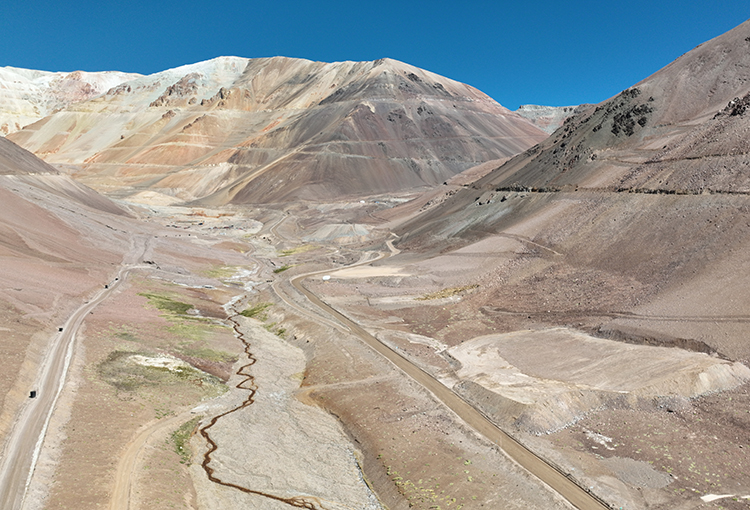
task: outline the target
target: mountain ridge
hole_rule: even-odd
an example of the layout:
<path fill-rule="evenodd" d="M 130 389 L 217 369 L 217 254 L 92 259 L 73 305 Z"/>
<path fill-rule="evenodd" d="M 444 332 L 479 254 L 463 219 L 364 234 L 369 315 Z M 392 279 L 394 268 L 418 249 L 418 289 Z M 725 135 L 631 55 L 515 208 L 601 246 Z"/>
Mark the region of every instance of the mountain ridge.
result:
<path fill-rule="evenodd" d="M 32 70 L 7 66 L 0 68 L 0 117 L 0 135 L 6 135 L 15 132 L 57 110 L 77 102 L 92 98 L 123 82 L 141 76 L 135 73 L 125 73 L 116 71 L 94 72 L 77 71 L 71 72 L 52 72 Z"/>
<path fill-rule="evenodd" d="M 742 135 L 747 123 L 742 106 L 750 89 L 750 52 L 739 50 L 750 48 L 750 20 L 728 32 L 697 47 L 667 66 L 610 99 L 583 109 L 567 119 L 548 139 L 520 154 L 474 183 L 475 192 L 464 191 L 465 196 L 497 190 L 526 189 L 554 190 L 584 188 L 666 193 L 743 193 L 750 190 L 750 179 L 745 172 L 730 171 L 750 164 L 747 154 L 750 148 Z M 698 63 L 704 68 L 702 74 L 694 71 Z M 727 58 L 733 52 L 738 57 L 733 60 Z"/>
<path fill-rule="evenodd" d="M 750 181 L 750 143 L 746 135 L 750 127 L 750 20 L 689 52 L 661 70 L 619 94 L 570 117 L 550 138 L 518 155 L 468 185 L 449 190 L 421 213 L 408 219 L 396 228 L 400 249 L 441 253 L 503 235 L 526 241 L 538 259 L 517 257 L 525 272 L 505 275 L 503 291 L 488 284 L 485 293 L 473 295 L 474 307 L 491 306 L 503 311 L 515 306 L 506 296 L 524 292 L 544 302 L 545 324 L 558 326 L 575 320 L 579 327 L 601 336 L 670 345 L 698 345 L 732 359 L 747 359 L 750 349 L 744 340 L 746 329 L 742 322 L 706 325 L 685 316 L 729 313 L 740 316 L 746 313 L 748 279 L 736 269 L 747 266 Z M 590 304 L 592 317 L 577 311 L 571 300 Z M 607 307 L 620 314 L 603 321 Z M 705 74 L 691 72 L 700 61 Z"/>
<path fill-rule="evenodd" d="M 110 191 L 116 188 L 120 196 L 132 196 L 148 188 L 186 202 L 213 205 L 228 203 L 273 202 L 301 199 L 312 200 L 392 192 L 403 189 L 435 185 L 475 164 L 516 154 L 544 139 L 548 135 L 475 88 L 392 59 L 363 62 L 324 63 L 281 57 L 254 59 L 223 57 L 127 81 L 92 99 L 76 103 L 8 136 L 52 164 L 78 166 L 76 177 L 95 188 Z"/>

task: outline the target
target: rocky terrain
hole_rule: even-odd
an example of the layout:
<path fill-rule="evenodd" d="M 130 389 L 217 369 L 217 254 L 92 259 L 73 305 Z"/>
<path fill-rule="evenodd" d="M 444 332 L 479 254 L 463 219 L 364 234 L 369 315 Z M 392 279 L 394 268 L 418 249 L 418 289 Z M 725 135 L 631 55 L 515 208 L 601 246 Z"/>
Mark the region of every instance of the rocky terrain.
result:
<path fill-rule="evenodd" d="M 523 265 L 537 288 L 546 287 L 548 308 L 557 308 L 554 323 L 578 321 L 584 316 L 596 317 L 607 309 L 624 313 L 603 322 L 599 317 L 587 326 L 607 337 L 679 345 L 736 359 L 748 359 L 748 345 L 741 339 L 744 326 L 744 279 L 731 268 L 743 267 L 746 207 L 743 167 L 746 163 L 745 138 L 737 135 L 748 127 L 748 117 L 732 110 L 747 93 L 742 85 L 748 27 L 744 25 L 691 51 L 660 72 L 607 101 L 571 118 L 545 142 L 504 164 L 398 230 L 408 236 L 410 245 L 427 247 L 437 238 L 464 245 L 487 236 L 488 225 L 501 236 L 511 233 L 540 255 L 536 260 L 525 256 Z M 518 272 L 505 274 L 506 283 L 527 281 Z M 710 79 L 689 72 L 699 60 Z M 718 82 L 724 89 L 724 100 L 708 94 Z M 495 305 L 502 310 L 513 310 L 507 303 Z M 726 61 L 733 48 L 736 62 Z M 679 97 L 680 107 L 674 106 L 673 94 Z M 722 316 L 721 322 L 707 319 Z"/>
<path fill-rule="evenodd" d="M 556 130 L 564 123 L 566 119 L 582 111 L 590 105 L 567 106 L 558 107 L 535 105 L 521 105 L 515 112 L 529 120 L 535 125 L 544 131 L 551 134 Z"/>
<path fill-rule="evenodd" d="M 560 436 L 571 454 L 552 454 L 563 464 L 583 470 L 591 484 L 612 495 L 611 502 L 653 508 L 689 508 L 709 502 L 729 484 L 734 496 L 717 499 L 715 505 L 744 508 L 747 485 L 730 472 L 698 480 L 692 475 L 696 461 L 712 473 L 734 460 L 747 438 L 744 399 L 728 395 L 722 404 L 727 411 L 708 425 L 695 418 L 713 390 L 693 392 L 695 369 L 667 369 L 671 375 L 652 387 L 646 376 L 650 355 L 638 354 L 638 362 L 629 365 L 623 352 L 614 356 L 619 368 L 610 367 L 607 377 L 625 376 L 610 400 L 600 392 L 613 381 L 580 384 L 606 365 L 607 356 L 574 356 L 571 348 L 554 354 L 552 360 L 577 369 L 572 400 L 557 395 L 533 414 L 537 418 L 570 411 L 566 426 L 583 419 L 577 438 L 591 430 L 605 437 L 620 437 L 619 446 L 638 443 L 658 452 L 659 442 L 627 435 L 609 417 L 617 416 L 641 431 L 651 423 L 660 423 L 660 435 L 683 430 L 661 413 L 677 414 L 690 432 L 669 445 L 687 452 L 680 461 L 628 446 L 632 460 L 661 465 L 661 473 L 674 473 L 672 498 L 669 487 L 634 478 L 618 488 L 605 481 L 625 476 L 627 459 L 599 463 L 594 441 L 582 450 L 552 421 L 529 421 L 528 406 L 543 403 L 546 384 L 557 385 L 568 376 L 544 369 L 544 353 L 551 352 L 553 332 L 565 327 L 616 343 L 667 347 L 673 362 L 689 350 L 706 359 L 722 359 L 743 373 L 750 357 L 747 340 L 748 283 L 739 269 L 746 266 L 748 209 L 745 173 L 747 117 L 745 111 L 750 24 L 746 23 L 688 53 L 664 69 L 609 100 L 574 114 L 548 139 L 470 183 L 458 186 L 447 183 L 442 189 L 382 214 L 399 238 L 395 245 L 403 252 L 385 263 L 379 280 L 338 282 L 328 290 L 347 297 L 337 302 L 360 318 L 375 317 L 406 331 L 397 345 L 434 370 L 486 412 L 513 421 L 507 425 L 536 434 L 543 430 L 554 444 Z M 722 453 L 705 465 L 704 450 L 690 446 L 693 437 L 722 437 Z M 722 374 L 719 386 L 744 394 L 746 374 L 731 383 Z M 657 392 L 628 401 L 639 393 L 626 385 L 638 380 Z M 585 451 L 586 467 L 576 466 L 571 457 Z M 512 393 L 540 375 L 532 390 Z M 527 354 L 533 357 L 524 370 L 516 363 Z M 497 359 L 497 364 L 480 369 L 479 360 Z M 528 352 L 538 339 L 543 349 Z M 424 298 L 434 306 L 417 303 Z M 637 495 L 647 487 L 649 496 Z"/>
<path fill-rule="evenodd" d="M 30 70 L 3 66 L 0 70 L 0 135 L 7 135 L 16 131 L 74 103 L 91 99 L 124 82 L 138 78 L 140 75 L 131 73 L 111 72 L 92 73 L 79 71 L 67 73 Z"/>
<path fill-rule="evenodd" d="M 750 363 L 748 282 L 750 210 L 746 178 L 750 26 L 748 22 L 680 57 L 667 67 L 603 103 L 557 112 L 526 107 L 542 122 L 572 113 L 550 136 L 474 89 L 393 60 L 328 64 L 290 59 L 221 58 L 123 82 L 101 95 L 73 103 L 0 141 L 0 303 L 3 307 L 2 440 L 20 423 L 38 368 L 59 337 L 59 323 L 109 291 L 80 321 L 66 384 L 61 388 L 26 496 L 27 508 L 307 508 L 313 510 L 345 508 L 617 508 L 646 509 L 749 508 Z"/>
<path fill-rule="evenodd" d="M 73 104 L 9 137 L 54 165 L 76 165 L 73 176 L 101 191 L 124 198 L 145 190 L 171 196 L 174 203 L 193 202 L 209 205 L 264 203 L 303 199 L 316 200 L 390 192 L 435 185 L 478 163 L 517 154 L 547 137 L 545 133 L 474 88 L 394 60 L 384 59 L 372 62 L 341 62 L 331 64 L 284 58 L 252 59 L 224 57 L 127 81 L 90 100 Z"/>

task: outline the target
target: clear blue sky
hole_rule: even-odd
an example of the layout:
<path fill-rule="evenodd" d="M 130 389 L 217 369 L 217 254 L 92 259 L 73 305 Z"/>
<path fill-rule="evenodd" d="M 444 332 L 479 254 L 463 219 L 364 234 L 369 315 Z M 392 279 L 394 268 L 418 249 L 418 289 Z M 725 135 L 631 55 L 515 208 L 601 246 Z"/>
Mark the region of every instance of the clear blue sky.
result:
<path fill-rule="evenodd" d="M 737 26 L 750 17 L 749 0 L 648 0 L 611 1 L 603 0 L 535 1 L 421 0 L 275 1 L 203 0 L 163 1 L 117 0 L 80 0 L 69 2 L 43 0 L 7 0 L 0 4 L 0 65 L 55 71 L 88 71 L 117 70 L 147 74 L 220 56 L 260 57 L 281 55 L 322 61 L 363 60 L 391 57 L 477 87 L 511 110 L 522 104 L 568 105 L 599 102 L 636 83 L 699 44 Z"/>

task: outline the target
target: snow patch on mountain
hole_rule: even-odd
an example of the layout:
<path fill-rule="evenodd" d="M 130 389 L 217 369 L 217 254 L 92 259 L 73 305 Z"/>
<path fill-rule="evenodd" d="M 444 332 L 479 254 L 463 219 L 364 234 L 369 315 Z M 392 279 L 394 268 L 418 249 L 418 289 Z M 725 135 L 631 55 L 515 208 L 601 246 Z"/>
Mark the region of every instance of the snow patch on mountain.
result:
<path fill-rule="evenodd" d="M 588 107 L 588 103 L 577 106 L 560 106 L 560 107 L 536 105 L 521 105 L 516 113 L 527 119 L 539 128 L 548 133 L 552 133 L 565 122 L 566 119 Z"/>
<path fill-rule="evenodd" d="M 0 136 L 10 134 L 50 114 L 71 104 L 93 98 L 122 83 L 142 76 L 134 73 L 110 72 L 52 72 L 32 70 L 10 67 L 0 67 Z"/>

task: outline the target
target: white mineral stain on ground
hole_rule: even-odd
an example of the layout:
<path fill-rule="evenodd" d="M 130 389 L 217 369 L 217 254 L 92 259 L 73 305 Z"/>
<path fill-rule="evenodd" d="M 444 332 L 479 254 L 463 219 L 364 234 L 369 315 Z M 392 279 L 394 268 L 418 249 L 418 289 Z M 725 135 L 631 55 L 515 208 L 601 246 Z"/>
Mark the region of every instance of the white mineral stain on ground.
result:
<path fill-rule="evenodd" d="M 705 502 L 710 502 L 725 498 L 734 497 L 734 494 L 722 495 L 708 494 L 700 497 L 701 500 Z M 746 496 L 742 498 L 745 499 L 750 499 L 750 496 Z"/>
<path fill-rule="evenodd" d="M 141 355 L 132 355 L 128 357 L 131 362 L 144 366 L 159 368 L 164 368 L 171 371 L 178 371 L 192 368 L 190 365 L 183 361 L 170 356 L 163 356 L 149 357 Z"/>
<path fill-rule="evenodd" d="M 409 274 L 402 272 L 402 268 L 379 266 L 375 267 L 367 266 L 360 266 L 341 270 L 331 274 L 336 278 L 348 279 L 355 278 L 367 278 L 383 276 L 409 276 Z"/>
<path fill-rule="evenodd" d="M 608 445 L 614 440 L 609 437 L 603 435 L 586 429 L 586 435 L 590 440 L 599 444 L 609 450 L 613 450 L 615 449 Z"/>

